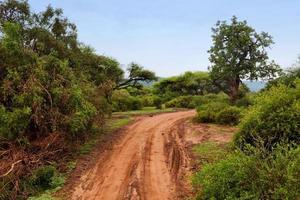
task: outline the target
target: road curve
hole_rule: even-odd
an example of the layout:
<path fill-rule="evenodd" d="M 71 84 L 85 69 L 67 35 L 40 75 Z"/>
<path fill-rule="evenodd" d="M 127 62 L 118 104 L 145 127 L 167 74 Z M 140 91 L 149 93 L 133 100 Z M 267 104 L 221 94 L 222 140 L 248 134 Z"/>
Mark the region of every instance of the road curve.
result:
<path fill-rule="evenodd" d="M 184 146 L 179 128 L 182 121 L 195 115 L 195 111 L 182 111 L 180 112 L 168 113 L 152 116 L 154 117 L 143 117 L 131 125 L 126 129 L 123 137 L 109 150 L 97 160 L 96 164 L 85 172 L 78 183 L 72 190 L 71 199 L 82 200 L 121 200 L 125 199 L 136 200 L 167 200 L 176 199 L 178 181 L 181 169 L 187 165 L 188 159 Z"/>

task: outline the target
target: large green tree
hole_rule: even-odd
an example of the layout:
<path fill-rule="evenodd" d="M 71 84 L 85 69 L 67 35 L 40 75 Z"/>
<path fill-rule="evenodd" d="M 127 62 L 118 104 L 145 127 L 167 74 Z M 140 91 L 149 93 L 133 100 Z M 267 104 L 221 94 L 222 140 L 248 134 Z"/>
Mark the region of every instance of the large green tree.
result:
<path fill-rule="evenodd" d="M 185 73 L 181 75 L 163 79 L 158 82 L 154 85 L 154 92 L 158 95 L 162 97 L 166 100 L 169 100 L 173 98 L 178 96 L 191 95 L 203 95 L 209 93 L 219 92 L 218 88 L 217 88 L 213 85 L 209 75 L 209 74 L 210 73 L 198 71 L 200 72 L 185 72 Z"/>
<path fill-rule="evenodd" d="M 270 61 L 267 53 L 267 49 L 273 42 L 272 38 L 267 32 L 258 33 L 244 21 L 239 21 L 234 15 L 229 25 L 226 21 L 218 21 L 215 27 L 212 28 L 213 34 L 212 36 L 213 44 L 209 51 L 210 55 L 209 59 L 211 63 L 210 70 L 211 77 L 215 85 L 216 85 L 228 95 L 233 103 L 236 101 L 239 91 L 239 87 L 243 80 L 247 80 L 270 79 L 277 76 L 280 69 L 278 65 L 274 61 Z"/>

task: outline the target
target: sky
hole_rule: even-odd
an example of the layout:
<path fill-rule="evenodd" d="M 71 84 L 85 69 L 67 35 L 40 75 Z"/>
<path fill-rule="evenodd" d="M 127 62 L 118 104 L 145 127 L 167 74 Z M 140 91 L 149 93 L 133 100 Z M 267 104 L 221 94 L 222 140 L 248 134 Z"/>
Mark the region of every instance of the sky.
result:
<path fill-rule="evenodd" d="M 49 3 L 54 7 L 63 9 L 66 17 L 77 25 L 79 41 L 92 46 L 98 54 L 102 54 L 117 59 L 124 67 L 131 62 L 136 62 L 146 68 L 154 71 L 160 77 L 174 76 L 189 71 L 206 71 L 209 63 L 207 50 L 212 46 L 211 38 L 211 29 L 218 20 L 230 20 L 233 15 L 237 16 L 239 20 L 245 20 L 258 32 L 264 31 L 272 35 L 275 43 L 269 51 L 270 58 L 274 60 L 283 67 L 291 67 L 300 54 L 300 0 L 206 0 L 90 0 L 28 0 L 34 11 L 42 11 Z"/>

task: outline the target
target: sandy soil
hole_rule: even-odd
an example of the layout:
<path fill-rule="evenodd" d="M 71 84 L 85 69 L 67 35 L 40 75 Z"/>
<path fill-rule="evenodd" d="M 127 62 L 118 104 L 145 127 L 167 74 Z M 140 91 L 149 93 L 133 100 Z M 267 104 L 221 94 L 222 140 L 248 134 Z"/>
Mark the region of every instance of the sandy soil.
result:
<path fill-rule="evenodd" d="M 187 119 L 195 116 L 195 111 L 181 111 L 183 112 L 169 113 L 152 116 L 142 117 L 125 129 L 120 140 L 113 143 L 110 149 L 103 152 L 95 157 L 95 162 L 76 178 L 79 179 L 72 183 L 68 190 L 68 199 L 81 200 L 121 200 L 125 199 L 136 200 L 166 200 L 181 199 L 187 193 L 189 189 L 185 179 L 186 172 L 189 171 L 190 163 L 190 159 L 187 145 L 190 143 L 200 142 L 209 138 L 219 140 L 225 138 L 213 132 L 207 136 L 204 125 L 200 125 L 196 127 L 191 126 L 186 129 Z M 196 129 L 205 131 L 195 137 L 193 136 Z M 226 136 L 225 140 L 229 140 L 231 136 Z"/>

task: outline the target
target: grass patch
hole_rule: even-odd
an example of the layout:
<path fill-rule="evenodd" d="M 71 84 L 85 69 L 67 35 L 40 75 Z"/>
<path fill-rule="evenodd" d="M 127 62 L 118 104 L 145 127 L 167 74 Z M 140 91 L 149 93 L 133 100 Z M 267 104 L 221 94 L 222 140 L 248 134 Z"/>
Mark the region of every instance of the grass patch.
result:
<path fill-rule="evenodd" d="M 122 112 L 115 112 L 114 111 L 113 116 L 120 116 L 118 115 L 125 116 L 123 115 L 128 116 L 135 116 L 139 115 L 154 114 L 169 112 L 174 112 L 175 110 L 174 108 L 170 108 L 158 109 L 154 107 L 145 107 L 141 110 L 138 110 Z"/>
<path fill-rule="evenodd" d="M 96 144 L 98 141 L 98 139 L 94 137 L 95 138 L 91 139 L 82 145 L 79 149 L 79 154 L 82 155 L 88 154 L 93 148 Z"/>
<path fill-rule="evenodd" d="M 85 143 L 79 148 L 79 154 L 81 155 L 85 155 L 91 152 L 91 151 L 97 143 L 103 139 L 103 137 L 101 136 L 109 134 L 126 125 L 129 124 L 132 119 L 130 117 L 124 116 L 121 118 L 122 117 L 118 118 L 114 117 L 108 120 L 103 130 L 101 132 L 100 130 L 94 135 Z"/>
<path fill-rule="evenodd" d="M 29 200 L 59 200 L 51 195 L 53 194 L 61 188 L 65 182 L 66 176 L 66 174 L 60 173 L 58 172 L 56 167 L 52 165 L 47 165 L 49 166 L 43 166 L 33 171 L 33 174 L 28 178 L 24 180 L 23 179 L 23 184 L 26 185 L 31 192 L 34 196 L 29 197 Z"/>
<path fill-rule="evenodd" d="M 209 163 L 213 163 L 225 158 L 228 154 L 230 150 L 229 144 L 219 144 L 212 142 L 206 142 L 196 145 L 193 149 L 193 151 L 197 157 L 197 163 L 200 165 L 208 164 Z"/>
<path fill-rule="evenodd" d="M 107 125 L 106 125 L 109 132 L 114 131 L 124 126 L 125 126 L 130 123 L 132 119 L 129 117 L 126 117 L 122 118 L 113 118 L 107 122 Z"/>

